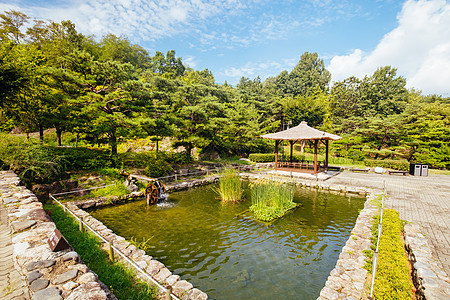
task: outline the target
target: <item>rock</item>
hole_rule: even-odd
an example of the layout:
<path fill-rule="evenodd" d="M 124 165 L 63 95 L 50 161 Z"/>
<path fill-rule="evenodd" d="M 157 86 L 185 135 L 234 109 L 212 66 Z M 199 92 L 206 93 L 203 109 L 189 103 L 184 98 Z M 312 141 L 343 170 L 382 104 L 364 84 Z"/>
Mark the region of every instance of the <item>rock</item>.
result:
<path fill-rule="evenodd" d="M 160 270 L 160 269 L 164 268 L 164 265 L 160 262 L 156 260 L 151 260 L 148 265 L 146 272 L 152 276 L 156 275 Z"/>
<path fill-rule="evenodd" d="M 36 195 L 39 200 L 48 200 L 49 198 L 49 185 L 43 184 L 36 184 L 32 186 L 32 192 Z"/>
<path fill-rule="evenodd" d="M 96 276 L 91 272 L 87 272 L 89 273 L 84 274 L 78 278 L 77 282 L 81 285 L 89 282 L 96 282 Z"/>
<path fill-rule="evenodd" d="M 43 209 L 34 209 L 27 213 L 22 216 L 21 219 L 27 219 L 44 222 L 51 222 L 51 220 L 47 214 Z"/>
<path fill-rule="evenodd" d="M 72 260 L 76 262 L 80 260 L 80 258 L 77 252 L 73 251 L 71 251 L 63 255 L 61 259 L 65 262 L 65 261 Z"/>
<path fill-rule="evenodd" d="M 163 283 L 168 277 L 172 275 L 172 273 L 165 267 L 161 269 L 154 277 L 158 282 Z"/>
<path fill-rule="evenodd" d="M 19 199 L 15 198 L 4 198 L 3 200 L 4 204 L 9 204 L 19 202 Z"/>
<path fill-rule="evenodd" d="M 27 264 L 26 267 L 27 271 L 32 271 L 38 268 L 47 268 L 55 264 L 57 262 L 54 260 L 44 260 L 42 261 L 33 261 Z"/>
<path fill-rule="evenodd" d="M 178 275 L 173 275 L 169 276 L 166 280 L 166 283 L 171 286 L 173 286 L 176 282 L 180 280 L 180 276 Z"/>
<path fill-rule="evenodd" d="M 208 298 L 207 294 L 203 292 L 196 288 L 192 288 L 187 294 L 187 299 L 203 300 L 207 300 Z M 184 299 L 184 298 L 185 297 L 181 298 Z"/>
<path fill-rule="evenodd" d="M 70 281 L 66 283 L 62 286 L 64 290 L 70 291 L 79 286 L 79 284 L 74 282 L 75 281 Z"/>
<path fill-rule="evenodd" d="M 42 276 L 44 275 L 37 270 L 36 270 L 34 271 L 33 271 L 29 273 L 28 272 L 27 279 L 29 284 L 30 284 L 35 280 L 41 277 Z"/>
<path fill-rule="evenodd" d="M 70 280 L 74 279 L 78 274 L 78 270 L 74 269 L 72 269 L 58 276 L 53 282 L 54 285 L 58 285 Z"/>
<path fill-rule="evenodd" d="M 106 300 L 107 298 L 106 292 L 102 290 L 98 282 L 88 282 L 88 283 L 81 285 L 74 289 L 70 295 L 65 299 L 68 300 L 89 299 L 102 300 Z"/>
<path fill-rule="evenodd" d="M 49 284 L 49 280 L 48 280 L 44 278 L 40 278 L 35 280 L 30 284 L 30 288 L 34 291 L 38 291 L 46 288 Z"/>
<path fill-rule="evenodd" d="M 138 192 L 139 190 L 139 186 L 133 183 L 131 183 L 127 186 L 127 190 L 131 192 Z"/>
<path fill-rule="evenodd" d="M 69 265 L 68 268 L 71 269 L 76 269 L 83 273 L 87 273 L 89 271 L 89 267 L 87 265 L 83 264 L 76 264 L 74 265 Z"/>
<path fill-rule="evenodd" d="M 179 297 L 188 291 L 193 288 L 193 285 L 190 283 L 184 280 L 183 280 L 176 282 L 173 286 L 173 293 Z"/>
<path fill-rule="evenodd" d="M 59 300 L 63 299 L 60 294 L 61 293 L 59 289 L 56 287 L 49 287 L 42 290 L 36 292 L 33 296 L 33 300 Z"/>
<path fill-rule="evenodd" d="M 326 298 L 324 299 L 336 300 L 340 297 L 339 296 L 338 292 L 335 291 L 325 286 L 321 291 L 320 294 L 320 296 Z"/>
<path fill-rule="evenodd" d="M 141 261 L 137 261 L 136 264 L 137 265 L 142 269 L 143 269 L 145 270 L 147 266 L 147 262 L 146 262 L 142 260 Z"/>
<path fill-rule="evenodd" d="M 20 232 L 31 227 L 37 223 L 35 220 L 29 220 L 25 221 L 20 221 L 12 222 L 11 225 L 13 227 L 14 233 Z"/>

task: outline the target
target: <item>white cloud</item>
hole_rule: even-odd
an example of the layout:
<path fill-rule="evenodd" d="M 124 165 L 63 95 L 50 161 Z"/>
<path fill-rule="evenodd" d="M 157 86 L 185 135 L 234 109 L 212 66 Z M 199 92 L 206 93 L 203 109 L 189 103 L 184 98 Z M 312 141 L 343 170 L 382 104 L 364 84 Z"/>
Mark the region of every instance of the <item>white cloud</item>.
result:
<path fill-rule="evenodd" d="M 71 20 L 77 25 L 77 29 L 84 34 L 100 36 L 106 33 L 112 33 L 118 35 L 124 34 L 134 40 L 153 40 L 183 32 L 197 26 L 202 19 L 220 15 L 224 13 L 229 13 L 244 8 L 243 0 L 227 0 L 223 1 L 217 0 L 154 0 L 150 1 L 134 0 L 68 0 L 64 4 L 50 3 L 45 6 L 41 5 L 22 6 L 0 3 L 0 10 L 4 11 L 12 9 L 19 10 L 32 17 L 54 21 Z"/>
<path fill-rule="evenodd" d="M 358 49 L 347 55 L 332 57 L 328 69 L 332 74 L 332 81 L 339 81 L 351 76 L 363 77 L 365 75 L 371 75 L 379 67 L 389 65 L 398 69 L 398 75 L 404 76 L 407 80 L 407 87 L 419 89 L 425 94 L 441 94 L 449 97 L 450 89 L 450 4 L 443 0 L 432 0 L 428 1 L 422 0 L 409 0 L 403 4 L 402 10 L 398 15 L 398 27 L 386 34 L 373 51 L 368 53 Z"/>
<path fill-rule="evenodd" d="M 231 67 L 225 70 L 222 74 L 233 79 L 237 80 L 242 77 L 248 77 L 252 78 L 258 76 L 263 80 L 272 75 L 269 74 L 275 74 L 279 73 L 283 70 L 283 66 L 280 63 L 272 61 L 265 62 L 255 63 L 250 62 L 241 67 L 235 68 L 237 67 Z"/>

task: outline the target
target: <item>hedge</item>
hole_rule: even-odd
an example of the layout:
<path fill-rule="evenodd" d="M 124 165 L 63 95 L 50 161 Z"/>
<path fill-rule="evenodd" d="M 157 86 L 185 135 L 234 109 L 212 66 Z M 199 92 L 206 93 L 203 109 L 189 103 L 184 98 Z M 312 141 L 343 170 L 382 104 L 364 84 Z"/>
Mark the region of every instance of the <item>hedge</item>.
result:
<path fill-rule="evenodd" d="M 399 217 L 399 212 L 392 209 L 385 209 L 383 216 L 383 228 L 379 246 L 379 256 L 377 268 L 377 272 L 375 276 L 374 295 L 374 299 L 412 299 L 413 293 L 413 285 L 411 281 L 409 262 L 405 254 L 403 239 L 401 235 L 403 228 L 402 223 Z"/>
<path fill-rule="evenodd" d="M 382 167 L 386 169 L 402 170 L 405 171 L 409 170 L 410 163 L 408 161 L 404 160 L 382 160 L 364 159 L 364 164 L 369 167 Z"/>
<path fill-rule="evenodd" d="M 275 154 L 273 153 L 253 153 L 248 156 L 251 161 L 261 163 L 270 162 L 274 162 L 275 160 Z M 296 162 L 300 162 L 305 160 L 305 156 L 304 155 L 294 154 L 293 157 L 293 161 Z M 285 155 L 285 160 L 289 160 L 290 156 L 289 155 Z M 279 153 L 278 158 L 281 162 L 281 156 Z"/>

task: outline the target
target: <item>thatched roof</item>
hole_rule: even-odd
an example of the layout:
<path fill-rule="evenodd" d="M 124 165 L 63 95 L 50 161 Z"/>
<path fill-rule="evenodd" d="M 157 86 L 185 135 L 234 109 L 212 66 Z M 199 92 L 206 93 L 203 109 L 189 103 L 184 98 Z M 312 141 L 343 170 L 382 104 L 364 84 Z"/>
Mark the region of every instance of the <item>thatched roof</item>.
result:
<path fill-rule="evenodd" d="M 276 140 L 296 140 L 294 141 L 301 140 L 338 140 L 342 137 L 333 134 L 318 130 L 307 125 L 307 122 L 302 121 L 299 125 L 289 129 L 280 132 L 269 134 L 262 135 L 261 137 L 264 138 Z"/>

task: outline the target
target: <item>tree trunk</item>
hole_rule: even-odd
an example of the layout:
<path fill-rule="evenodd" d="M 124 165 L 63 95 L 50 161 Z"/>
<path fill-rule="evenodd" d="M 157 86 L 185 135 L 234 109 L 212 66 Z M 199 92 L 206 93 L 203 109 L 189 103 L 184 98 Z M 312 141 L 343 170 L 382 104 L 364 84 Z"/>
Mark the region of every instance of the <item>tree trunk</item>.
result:
<path fill-rule="evenodd" d="M 57 144 L 57 146 L 61 146 L 62 145 L 61 141 L 62 139 L 61 135 L 62 137 L 62 130 L 58 127 L 56 127 Z"/>
<path fill-rule="evenodd" d="M 158 154 L 159 150 L 159 140 L 156 140 L 156 151 Z"/>
<path fill-rule="evenodd" d="M 78 147 L 79 133 L 76 134 L 76 139 L 75 148 L 77 148 Z"/>
<path fill-rule="evenodd" d="M 42 145 L 44 138 L 44 129 L 42 124 L 39 124 L 39 136 L 40 142 Z"/>
<path fill-rule="evenodd" d="M 110 132 L 110 136 L 109 141 L 111 148 L 111 153 L 112 155 L 116 155 L 117 153 L 117 138 L 115 134 L 115 130 L 114 132 Z"/>
<path fill-rule="evenodd" d="M 305 140 L 302 140 L 300 144 L 301 146 L 301 154 L 304 154 L 304 149 L 306 142 Z"/>

